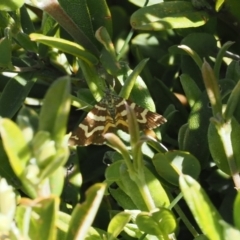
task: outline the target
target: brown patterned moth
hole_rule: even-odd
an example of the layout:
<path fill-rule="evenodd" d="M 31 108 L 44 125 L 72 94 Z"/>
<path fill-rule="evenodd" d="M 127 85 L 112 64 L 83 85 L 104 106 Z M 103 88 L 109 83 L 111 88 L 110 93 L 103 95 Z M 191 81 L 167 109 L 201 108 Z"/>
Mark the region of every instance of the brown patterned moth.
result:
<path fill-rule="evenodd" d="M 92 144 L 101 145 L 105 143 L 104 134 L 109 133 L 116 133 L 117 129 L 119 129 L 127 133 L 128 133 L 127 113 L 125 105 L 125 102 L 134 110 L 136 115 L 137 121 L 139 125 L 140 130 L 144 130 L 153 129 L 159 126 L 167 121 L 163 116 L 156 113 L 150 111 L 144 108 L 129 100 L 126 100 L 120 97 L 109 91 L 106 91 L 104 96 L 101 101 L 97 103 L 80 124 L 77 129 L 73 132 L 71 138 L 70 136 L 70 141 L 77 145 L 82 146 L 86 146 Z"/>

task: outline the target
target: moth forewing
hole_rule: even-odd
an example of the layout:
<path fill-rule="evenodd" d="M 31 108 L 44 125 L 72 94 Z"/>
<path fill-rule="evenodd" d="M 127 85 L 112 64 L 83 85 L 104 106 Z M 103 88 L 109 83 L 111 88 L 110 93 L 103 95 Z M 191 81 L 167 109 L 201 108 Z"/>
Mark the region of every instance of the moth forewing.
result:
<path fill-rule="evenodd" d="M 144 108 L 129 100 L 125 100 L 119 96 L 106 92 L 105 97 L 98 103 L 97 103 L 78 127 L 73 133 L 70 139 L 73 142 L 77 145 L 86 146 L 90 144 L 94 144 L 101 145 L 105 143 L 104 134 L 109 133 L 116 133 L 117 129 L 121 130 L 127 133 L 129 132 L 128 125 L 127 116 L 127 112 L 125 104 L 126 103 L 135 111 L 136 117 L 140 130 L 153 129 L 166 122 L 166 120 L 163 116 L 156 113 L 150 111 Z"/>
<path fill-rule="evenodd" d="M 134 110 L 136 115 L 137 121 L 139 125 L 140 130 L 153 129 L 163 124 L 167 121 L 162 115 L 152 112 L 149 110 L 140 106 L 135 103 L 128 100 L 127 101 L 128 105 Z"/>

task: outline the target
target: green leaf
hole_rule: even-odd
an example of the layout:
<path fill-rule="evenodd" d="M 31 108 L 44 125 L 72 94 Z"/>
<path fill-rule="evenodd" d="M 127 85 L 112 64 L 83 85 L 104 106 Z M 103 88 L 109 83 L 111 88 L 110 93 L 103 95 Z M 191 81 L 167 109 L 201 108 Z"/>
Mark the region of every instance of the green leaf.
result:
<path fill-rule="evenodd" d="M 149 30 L 156 31 L 169 29 L 176 28 L 182 28 L 197 27 L 205 24 L 209 17 L 207 12 L 203 11 L 199 11 L 194 8 L 190 2 L 182 1 L 172 1 L 170 2 L 165 2 L 145 7 L 142 8 L 133 13 L 130 19 L 131 26 L 135 29 L 140 30 Z"/>
<path fill-rule="evenodd" d="M 181 44 L 182 45 L 189 46 L 187 47 L 195 52 L 191 54 L 188 51 L 187 57 L 185 51 L 181 55 L 181 69 L 184 74 L 188 74 L 195 82 L 199 88 L 203 91 L 204 87 L 200 70 L 199 63 L 203 61 L 201 60 L 204 58 L 209 59 L 209 56 L 215 56 L 215 54 L 218 50 L 217 46 L 217 42 L 213 35 L 203 32 L 194 32 L 193 34 L 191 30 L 188 35 L 182 39 Z M 189 54 L 192 57 L 190 58 L 189 59 Z M 183 51 L 182 48 L 181 51 Z"/>
<path fill-rule="evenodd" d="M 91 23 L 93 27 L 93 31 L 96 32 L 96 30 L 103 26 L 106 29 L 110 36 L 112 36 L 112 31 L 113 33 L 112 26 L 112 21 L 111 12 L 108 6 L 108 4 L 106 0 L 101 0 L 96 2 L 95 0 L 88 0 L 87 3 L 91 19 Z"/>
<path fill-rule="evenodd" d="M 71 216 L 64 212 L 60 211 L 58 211 L 57 214 L 57 218 L 56 225 L 58 228 L 58 234 L 62 234 L 60 235 L 64 237 L 62 238 L 65 239 L 64 236 L 65 238 L 68 229 L 69 223 L 71 219 Z"/>
<path fill-rule="evenodd" d="M 70 79 L 67 77 L 63 77 L 54 82 L 50 89 L 48 91 L 44 99 L 43 106 L 42 106 L 39 118 L 39 130 L 45 131 L 50 133 L 52 138 L 53 139 L 58 142 L 59 140 L 61 143 L 66 133 L 66 128 L 71 101 L 70 100 L 70 82 L 69 84 Z"/>
<path fill-rule="evenodd" d="M 133 202 L 130 197 L 126 194 L 124 190 L 121 190 L 125 188 L 113 188 L 109 187 L 109 191 L 111 195 L 123 209 L 128 209 L 130 210 L 137 209 L 136 205 Z M 119 186 L 119 181 L 118 184 Z"/>
<path fill-rule="evenodd" d="M 124 83 L 124 86 L 122 88 L 120 93 L 118 94 L 122 97 L 126 99 L 128 99 L 136 81 L 136 80 L 141 72 L 148 61 L 148 59 L 143 59 L 135 68 L 129 75 Z"/>
<path fill-rule="evenodd" d="M 218 52 L 216 59 L 216 61 L 214 67 L 214 72 L 217 79 L 219 79 L 220 75 L 220 68 L 222 64 L 223 60 L 223 58 L 226 54 L 227 51 L 230 46 L 231 48 L 231 44 L 232 46 L 234 42 L 231 42 L 229 41 L 225 43 L 224 44 L 220 49 Z"/>
<path fill-rule="evenodd" d="M 36 221 L 35 219 L 37 226 L 37 232 L 35 232 L 33 237 L 31 238 L 34 239 L 39 239 L 39 240 L 43 238 L 48 240 L 52 240 L 56 239 L 56 229 L 55 229 L 57 217 L 57 213 L 59 209 L 59 207 L 60 199 L 56 197 L 51 197 L 49 198 L 43 199 L 38 202 L 38 206 L 37 204 L 33 209 L 34 212 L 39 215 L 39 219 Z"/>
<path fill-rule="evenodd" d="M 92 223 L 94 219 L 98 209 L 103 197 L 106 186 L 105 184 L 96 184 L 92 186 L 91 186 L 86 193 L 86 200 L 81 205 L 79 204 L 74 208 L 69 226 L 68 233 L 66 239 L 66 240 L 79 239 L 85 239 L 86 234 Z"/>
<path fill-rule="evenodd" d="M 238 10 L 240 6 L 240 5 L 239 1 L 233 0 L 225 0 L 224 9 L 225 7 L 228 11 L 228 13 L 234 20 L 235 18 L 235 20 L 238 24 L 240 20 L 240 18 Z"/>
<path fill-rule="evenodd" d="M 209 199 L 205 192 L 201 187 L 194 179 L 189 176 L 181 175 L 179 182 L 181 190 L 186 201 L 198 225 L 202 231 L 209 239 L 220 240 L 225 239 L 222 234 L 223 228 L 221 224 L 222 219 L 220 215 L 214 206 Z"/>
<path fill-rule="evenodd" d="M 240 77 L 240 67 L 238 61 L 232 60 L 234 61 L 230 61 L 232 62 L 228 65 L 226 73 L 226 78 L 229 79 L 230 79 L 237 83 L 239 81 Z"/>
<path fill-rule="evenodd" d="M 233 217 L 234 221 L 234 225 L 239 229 L 240 229 L 240 220 L 239 216 L 240 208 L 240 192 L 238 191 L 237 195 L 234 202 Z"/>
<path fill-rule="evenodd" d="M 38 131 L 35 135 L 31 142 L 32 148 L 33 153 L 36 159 L 36 162 L 39 167 L 43 169 L 45 167 L 49 164 L 50 164 L 56 154 L 56 149 L 54 141 L 52 141 L 51 137 L 49 132 L 43 131 Z"/>
<path fill-rule="evenodd" d="M 110 34 L 111 36 L 112 30 L 112 23 L 111 14 L 108 8 L 107 4 L 105 0 L 93 1 L 95 0 L 87 0 L 89 1 L 84 0 L 73 3 L 75 4 L 70 4 L 66 1 L 60 0 L 59 2 L 64 10 L 73 20 L 77 25 L 79 30 L 83 34 L 96 46 L 98 46 L 98 43 L 94 35 L 97 29 L 101 27 L 105 27 Z"/>
<path fill-rule="evenodd" d="M 197 159 L 192 155 L 186 152 L 176 151 L 173 151 L 169 152 L 164 153 L 166 154 L 160 153 L 158 153 L 154 156 L 152 160 L 158 174 L 171 184 L 178 186 L 179 182 L 179 175 L 183 173 L 189 175 L 195 179 L 197 179 L 200 173 L 200 165 Z"/>
<path fill-rule="evenodd" d="M 30 149 L 21 131 L 17 125 L 9 119 L 0 119 L 0 131 L 3 143 L 4 148 L 9 158 L 9 160 L 13 169 L 16 174 L 20 179 L 23 177 L 25 168 L 27 163 L 29 162 L 32 156 L 31 153 Z"/>
<path fill-rule="evenodd" d="M 28 144 L 25 139 L 23 134 L 17 125 L 9 119 L 0 119 L 0 132 L 2 137 L 3 143 L 4 148 L 7 154 L 12 168 L 17 177 L 19 178 L 22 184 L 21 189 L 27 194 L 33 198 L 37 196 L 37 185 L 34 186 L 34 182 L 36 179 L 36 172 L 38 172 L 38 167 L 30 164 L 29 163 L 32 157 L 31 151 Z"/>
<path fill-rule="evenodd" d="M 149 212 L 142 212 L 138 215 L 136 219 L 136 223 L 141 231 L 142 231 L 146 233 L 158 236 L 165 236 L 165 237 L 170 234 L 173 233 L 177 226 L 177 222 L 172 212 L 168 209 L 164 208 L 159 208 L 161 209 L 156 209 L 152 212 L 148 213 Z"/>
<path fill-rule="evenodd" d="M 19 112 L 18 111 L 17 119 L 17 123 L 20 128 L 21 129 L 24 136 L 24 137 L 28 143 L 32 140 L 34 136 L 37 131 L 38 127 L 38 116 L 36 112 L 33 109 L 23 106 Z"/>
<path fill-rule="evenodd" d="M 131 217 L 131 214 L 126 212 L 120 212 L 112 218 L 108 226 L 107 232 L 112 235 L 110 236 L 113 237 L 117 237 L 123 230 L 126 224 L 130 221 Z"/>
<path fill-rule="evenodd" d="M 88 63 L 94 64 L 94 65 L 98 63 L 98 59 L 91 53 L 86 50 L 85 48 L 78 44 L 70 41 L 54 37 L 49 37 L 41 34 L 37 34 L 35 33 L 29 35 L 31 40 L 39 42 L 51 47 L 56 48 L 62 51 L 70 54 L 79 58 Z"/>
<path fill-rule="evenodd" d="M 36 31 L 35 30 L 34 24 L 31 19 L 30 14 L 28 11 L 26 6 L 24 5 L 20 8 L 21 22 L 21 26 L 23 30 L 24 33 L 29 34 Z"/>
<path fill-rule="evenodd" d="M 86 80 L 90 90 L 96 100 L 96 101 L 100 101 L 104 95 L 105 85 L 105 83 L 100 77 L 96 70 L 95 66 L 86 62 L 79 60 L 79 64 Z"/>
<path fill-rule="evenodd" d="M 16 113 L 22 105 L 25 99 L 28 95 L 34 84 L 37 78 L 33 78 L 33 73 L 29 73 L 25 72 L 26 73 L 21 73 L 9 80 L 2 93 L 0 96 L 0 116 L 5 117 L 12 118 Z"/>
<path fill-rule="evenodd" d="M 0 160 L 1 158 L 0 173 L 1 177 L 5 178 L 11 185 L 17 189 L 20 188 L 21 184 L 19 178 L 18 180 L 17 176 L 13 170 L 13 169 L 9 160 L 6 152 L 5 152 L 3 144 L 1 139 L 0 144 Z"/>
<path fill-rule="evenodd" d="M 26 34 L 22 32 L 18 32 L 14 37 L 19 44 L 21 46 L 27 51 L 33 52 L 37 53 L 38 49 L 37 44 L 35 42 L 31 41 L 29 35 Z"/>
<path fill-rule="evenodd" d="M 59 168 L 63 166 L 66 163 L 69 156 L 69 150 L 67 146 L 68 145 L 61 147 L 57 147 L 56 150 L 57 150 L 55 155 L 52 156 L 47 165 L 43 168 L 39 174 L 39 178 L 42 180 L 50 176 Z M 61 177 L 63 177 L 62 173 L 60 177 Z M 60 178 L 60 182 L 63 180 Z M 47 152 L 47 147 L 46 150 Z"/>
<path fill-rule="evenodd" d="M 212 107 L 213 116 L 215 116 L 218 114 L 222 114 L 222 105 L 220 92 L 219 87 L 216 76 L 214 72 L 209 63 L 205 60 L 202 66 L 202 74 L 205 86 L 208 96 L 210 103 Z"/>
<path fill-rule="evenodd" d="M 216 12 L 220 12 L 219 11 L 224 3 L 226 1 L 224 0 L 217 0 L 215 3 L 215 8 Z"/>
<path fill-rule="evenodd" d="M 0 60 L 0 69 L 5 69 L 10 68 L 11 70 L 12 66 L 11 58 L 12 56 L 11 41 L 12 40 L 7 37 L 4 37 L 0 39 L 0 53 L 1 51 Z"/>
<path fill-rule="evenodd" d="M 180 80 L 182 85 L 187 98 L 188 102 L 191 108 L 194 104 L 199 99 L 201 94 L 201 90 L 199 88 L 190 76 L 186 74 L 183 74 L 180 76 Z"/>
<path fill-rule="evenodd" d="M 184 124 L 180 127 L 178 134 L 178 138 L 179 150 L 183 150 L 185 145 L 185 141 L 188 135 L 189 130 L 188 123 Z"/>
<path fill-rule="evenodd" d="M 61 196 L 63 190 L 65 177 L 64 175 L 64 171 L 62 167 L 58 167 L 49 177 L 50 192 L 54 195 L 60 197 L 60 194 Z"/>
<path fill-rule="evenodd" d="M 236 166 L 237 169 L 231 169 L 235 172 L 240 170 L 240 150 L 239 146 L 240 142 L 239 137 L 238 137 L 240 133 L 240 126 L 238 122 L 237 122 L 235 118 L 232 118 L 230 123 L 226 123 L 226 125 L 230 125 L 231 131 L 230 133 L 225 133 L 220 130 L 225 125 L 219 127 L 213 122 L 211 122 L 208 131 L 208 137 L 209 147 L 212 157 L 214 161 L 221 171 L 225 172 L 227 174 L 231 175 L 230 166 Z M 226 152 L 226 146 L 228 149 L 232 149 L 233 153 L 233 156 L 229 156 L 228 152 Z M 228 134 L 230 134 L 230 140 L 231 142 L 228 141 Z M 231 161 L 229 157 L 233 158 Z M 230 162 L 234 160 L 234 163 Z"/>
<path fill-rule="evenodd" d="M 24 3 L 24 0 L 1 0 L 0 7 L 0 11 L 14 11 L 21 7 Z"/>
<path fill-rule="evenodd" d="M 237 229 L 231 226 L 231 225 L 224 221 L 221 222 L 221 223 L 223 226 L 223 238 L 224 240 L 227 239 L 231 240 L 232 239 L 239 239 L 240 237 L 240 231 Z"/>
<path fill-rule="evenodd" d="M 210 155 L 208 146 L 207 137 L 207 133 L 209 124 L 209 120 L 212 115 L 211 107 L 210 109 L 209 106 L 209 101 L 206 92 L 203 92 L 200 98 L 195 103 L 189 116 L 188 122 L 188 126 L 186 126 L 185 132 L 184 139 L 182 142 L 183 144 L 181 150 L 190 152 L 192 154 L 200 161 L 202 166 L 207 163 L 208 159 Z M 198 150 L 201 149 L 201 151 Z"/>
<path fill-rule="evenodd" d="M 105 172 L 105 179 L 109 182 L 115 182 L 119 181 L 121 176 L 119 171 L 121 164 L 123 164 L 124 161 L 120 160 L 122 161 L 117 161 L 113 163 L 109 166 L 107 168 Z"/>
<path fill-rule="evenodd" d="M 153 201 L 156 207 L 157 206 L 166 206 L 170 205 L 168 197 L 164 189 L 159 181 L 148 168 L 144 167 L 144 176 L 146 185 L 145 186 L 141 186 L 136 182 L 132 180 L 132 177 L 124 164 L 121 167 L 120 171 L 121 175 L 121 182 L 123 185 L 123 189 L 127 195 L 131 198 L 135 205 L 141 210 L 146 211 L 148 210 L 147 203 L 146 201 Z M 143 195 L 143 187 L 148 189 L 150 195 L 146 196 L 147 195 Z M 152 199 L 147 199 L 150 198 Z"/>
<path fill-rule="evenodd" d="M 223 114 L 225 120 L 227 121 L 232 118 L 233 114 L 236 109 L 239 102 L 240 96 L 240 82 L 238 82 L 232 91 L 229 98 L 227 102 L 226 108 Z"/>
<path fill-rule="evenodd" d="M 193 49 L 186 45 L 181 45 L 177 47 L 183 50 L 190 56 L 191 56 L 191 57 L 199 68 L 201 69 L 202 64 L 203 64 L 202 60 L 198 54 Z"/>
<path fill-rule="evenodd" d="M 103 135 L 109 145 L 114 149 L 120 153 L 123 157 L 125 161 L 125 162 L 128 166 L 129 169 L 132 169 L 132 166 L 131 159 L 128 152 L 127 148 L 118 136 L 112 133 L 107 133 Z"/>
<path fill-rule="evenodd" d="M 56 231 L 55 227 L 56 227 L 57 214 L 59 207 L 59 198 L 55 197 L 50 197 L 48 198 L 38 198 L 34 200 L 26 199 L 22 199 L 20 204 L 17 209 L 16 221 L 21 231 L 22 232 L 29 235 L 29 238 L 39 240 L 43 238 L 50 240 L 56 240 Z M 25 232 L 27 228 L 29 232 Z M 38 218 L 35 216 L 39 216 Z"/>

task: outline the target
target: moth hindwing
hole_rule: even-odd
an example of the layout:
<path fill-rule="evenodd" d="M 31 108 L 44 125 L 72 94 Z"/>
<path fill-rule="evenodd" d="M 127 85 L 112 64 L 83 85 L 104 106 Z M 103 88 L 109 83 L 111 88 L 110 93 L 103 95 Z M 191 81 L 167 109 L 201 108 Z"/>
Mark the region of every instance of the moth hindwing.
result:
<path fill-rule="evenodd" d="M 104 134 L 109 133 L 116 133 L 117 129 L 121 130 L 128 133 L 127 110 L 126 112 L 125 102 L 135 111 L 136 117 L 139 124 L 140 131 L 141 130 L 153 129 L 166 122 L 166 120 L 163 116 L 156 113 L 150 111 L 144 108 L 129 100 L 126 100 L 112 93 L 106 92 L 105 96 L 103 97 L 101 101 L 97 103 L 84 119 L 73 133 L 70 139 L 77 145 L 86 146 L 90 144 L 94 144 L 101 145 L 105 143 Z"/>

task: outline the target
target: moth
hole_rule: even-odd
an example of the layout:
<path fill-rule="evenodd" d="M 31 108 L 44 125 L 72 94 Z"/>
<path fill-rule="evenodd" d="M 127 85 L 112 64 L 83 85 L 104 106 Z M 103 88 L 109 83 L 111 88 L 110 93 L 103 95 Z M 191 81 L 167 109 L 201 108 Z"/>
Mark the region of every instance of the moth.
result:
<path fill-rule="evenodd" d="M 101 145 L 105 143 L 104 134 L 109 133 L 115 133 L 119 129 L 127 133 L 128 133 L 128 128 L 127 113 L 125 105 L 125 102 L 134 110 L 136 115 L 137 121 L 139 125 L 140 130 L 154 129 L 167 121 L 163 116 L 156 113 L 150 111 L 144 108 L 129 100 L 126 100 L 114 94 L 109 91 L 106 91 L 104 96 L 101 101 L 97 103 L 80 124 L 76 130 L 72 134 L 70 140 L 76 145 L 82 146 L 86 146 L 92 144 Z"/>

